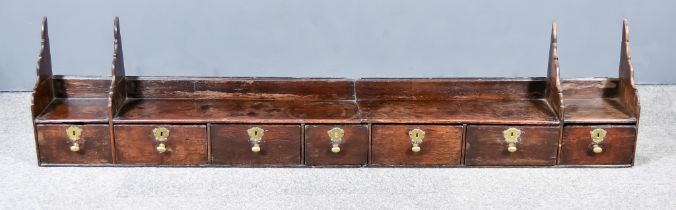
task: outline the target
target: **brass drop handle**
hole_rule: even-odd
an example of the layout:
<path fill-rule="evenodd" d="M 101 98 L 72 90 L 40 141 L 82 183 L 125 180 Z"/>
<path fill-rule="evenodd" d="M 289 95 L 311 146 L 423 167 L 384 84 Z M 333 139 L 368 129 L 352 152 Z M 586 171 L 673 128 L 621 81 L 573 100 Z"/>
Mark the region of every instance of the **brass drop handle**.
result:
<path fill-rule="evenodd" d="M 425 135 L 425 131 L 415 128 L 417 129 L 413 129 L 408 132 L 410 139 L 411 147 L 411 151 L 415 153 L 420 152 L 421 150 L 421 145 L 423 142 Z"/>
<path fill-rule="evenodd" d="M 335 153 L 339 153 L 341 150 L 340 146 L 342 142 L 342 139 L 344 135 L 344 130 L 340 128 L 336 127 L 329 130 L 327 133 L 330 139 L 330 142 L 332 146 L 331 148 L 331 152 Z"/>
<path fill-rule="evenodd" d="M 251 150 L 252 152 L 257 153 L 261 151 L 261 147 L 260 146 L 264 133 L 264 129 L 263 129 L 259 127 L 252 127 L 247 130 L 247 133 L 249 137 L 249 141 L 251 144 L 252 145 Z"/>
<path fill-rule="evenodd" d="M 599 128 L 593 129 L 595 130 L 590 131 L 590 133 L 592 141 L 592 152 L 594 152 L 596 154 L 602 153 L 603 152 L 603 148 L 601 146 L 601 142 L 602 144 L 606 136 L 607 132 L 606 130 Z"/>
<path fill-rule="evenodd" d="M 164 127 L 157 127 L 152 130 L 155 140 L 157 144 L 156 149 L 157 152 L 161 154 L 171 150 L 167 148 L 166 143 L 168 141 L 169 133 L 170 135 L 170 130 Z"/>
<path fill-rule="evenodd" d="M 521 140 L 520 135 L 521 137 L 522 131 L 516 128 L 509 128 L 505 130 L 504 129 L 503 134 L 506 143 L 508 144 L 507 151 L 511 153 L 516 152 L 517 150 L 516 144 Z"/>
<path fill-rule="evenodd" d="M 79 141 L 81 137 L 81 134 L 83 130 L 82 128 L 74 126 L 71 126 L 66 129 L 66 133 L 71 143 L 71 146 L 69 147 L 70 151 L 75 152 L 79 152 L 81 148 L 80 149 L 80 145 Z"/>

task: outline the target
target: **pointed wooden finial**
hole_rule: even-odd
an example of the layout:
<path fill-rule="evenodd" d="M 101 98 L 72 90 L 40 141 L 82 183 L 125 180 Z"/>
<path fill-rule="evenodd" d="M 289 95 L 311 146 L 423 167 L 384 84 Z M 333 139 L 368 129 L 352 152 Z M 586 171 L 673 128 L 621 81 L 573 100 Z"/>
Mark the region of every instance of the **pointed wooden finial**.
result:
<path fill-rule="evenodd" d="M 122 48 L 122 44 L 120 30 L 119 21 L 119 17 L 116 16 L 114 20 L 114 49 L 112 69 L 112 76 L 125 76 L 124 61 Z"/>
<path fill-rule="evenodd" d="M 555 89 L 558 91 L 561 91 L 560 77 L 558 56 L 557 47 L 557 23 L 555 20 L 552 25 L 549 56 L 548 67 L 548 76 Z"/>
<path fill-rule="evenodd" d="M 37 72 L 36 70 L 38 76 L 51 76 L 52 74 L 51 55 L 50 50 L 48 30 L 48 24 L 47 17 L 42 17 L 41 36 L 41 47 L 39 57 L 37 63 Z"/>
<path fill-rule="evenodd" d="M 621 80 L 628 82 L 631 86 L 635 86 L 634 77 L 634 71 L 633 66 L 631 62 L 631 58 L 629 44 L 629 37 L 628 20 L 625 18 L 623 21 L 622 35 L 621 48 L 621 53 L 619 69 L 619 76 Z"/>

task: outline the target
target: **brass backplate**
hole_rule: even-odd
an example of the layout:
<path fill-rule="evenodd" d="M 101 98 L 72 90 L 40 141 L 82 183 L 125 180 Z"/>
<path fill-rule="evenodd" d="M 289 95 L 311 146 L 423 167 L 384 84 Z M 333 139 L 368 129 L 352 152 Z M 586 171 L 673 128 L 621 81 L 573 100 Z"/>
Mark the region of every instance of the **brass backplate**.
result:
<path fill-rule="evenodd" d="M 505 130 L 504 129 L 503 134 L 504 138 L 507 143 L 517 143 L 519 140 L 522 133 L 522 131 L 516 128 L 509 128 Z"/>
<path fill-rule="evenodd" d="M 336 145 L 340 144 L 343 140 L 343 136 L 345 135 L 345 131 L 341 128 L 330 128 L 332 129 L 328 131 L 325 133 L 329 134 L 329 139 L 330 139 L 332 144 Z"/>
<path fill-rule="evenodd" d="M 408 133 L 411 140 L 411 143 L 416 144 L 421 144 L 425 136 L 425 131 L 416 128 L 409 131 Z"/>
<path fill-rule="evenodd" d="M 259 127 L 252 127 L 247 130 L 247 134 L 249 135 L 251 143 L 252 142 L 257 142 L 261 141 L 263 136 L 264 136 L 264 129 L 263 129 Z"/>
<path fill-rule="evenodd" d="M 597 144 L 598 144 L 604 141 L 605 137 L 606 137 L 607 131 L 603 129 L 599 128 L 597 128 L 593 130 L 590 133 L 592 139 L 592 143 L 593 142 Z"/>
<path fill-rule="evenodd" d="M 336 127 L 337 128 L 334 128 L 330 129 L 327 133 L 330 138 L 331 142 L 335 143 L 339 143 L 341 142 L 344 135 L 344 130 Z"/>
<path fill-rule="evenodd" d="M 74 126 L 71 126 L 66 129 L 66 133 L 70 141 L 77 141 L 80 139 L 82 131 L 82 128 Z"/>
<path fill-rule="evenodd" d="M 162 142 L 167 141 L 168 138 L 170 133 L 170 130 L 164 127 L 158 127 L 153 129 L 153 133 L 156 140 L 157 141 Z"/>

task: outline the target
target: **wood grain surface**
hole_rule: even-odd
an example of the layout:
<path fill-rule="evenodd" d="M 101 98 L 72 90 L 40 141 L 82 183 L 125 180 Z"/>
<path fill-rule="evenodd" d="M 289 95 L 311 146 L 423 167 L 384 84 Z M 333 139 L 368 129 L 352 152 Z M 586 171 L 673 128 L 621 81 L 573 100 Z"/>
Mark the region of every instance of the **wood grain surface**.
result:
<path fill-rule="evenodd" d="M 624 165 L 633 164 L 636 141 L 636 127 L 632 125 L 570 125 L 564 127 L 563 139 L 561 149 L 561 154 L 559 164 L 564 165 L 609 165 L 607 164 Z M 600 145 L 603 149 L 603 153 L 595 154 L 592 150 L 592 140 L 589 132 L 597 128 L 601 128 L 607 131 L 606 137 Z"/>
<path fill-rule="evenodd" d="M 469 125 L 466 131 L 465 164 L 471 166 L 547 166 L 556 164 L 558 145 L 560 134 L 560 128 L 557 126 L 515 126 L 497 125 L 493 126 L 489 125 Z M 521 139 L 517 145 L 517 151 L 512 153 L 507 151 L 508 144 L 504 141 L 503 131 L 509 128 L 516 128 L 522 130 Z"/>
<path fill-rule="evenodd" d="M 333 165 L 365 165 L 368 159 L 369 143 L 369 134 L 368 125 L 305 125 L 305 164 L 310 166 Z M 334 128 L 339 128 L 344 130 L 344 134 L 340 146 L 340 152 L 334 154 L 331 150 L 332 146 L 328 131 Z"/>
<path fill-rule="evenodd" d="M 133 99 L 128 101 L 118 116 L 114 121 L 121 123 L 160 123 L 164 122 L 199 123 L 207 122 L 220 123 L 226 122 L 231 123 L 318 123 L 332 122 L 337 123 L 360 121 L 356 104 L 352 101 L 304 101 L 282 100 L 194 100 L 172 99 Z"/>
<path fill-rule="evenodd" d="M 112 163 L 108 124 L 102 124 L 73 125 L 67 124 L 38 124 L 36 127 L 37 130 L 36 135 L 39 152 L 39 162 L 45 164 L 107 164 Z M 69 149 L 72 144 L 65 130 L 71 126 L 75 126 L 82 129 L 81 137 L 78 143 L 80 147 L 80 151 L 74 152 Z"/>
<path fill-rule="evenodd" d="M 255 165 L 276 165 L 281 166 L 285 165 L 290 166 L 299 165 L 302 163 L 301 156 L 301 129 L 300 125 L 277 125 L 255 124 L 211 124 L 211 140 L 212 162 L 213 164 L 254 166 Z M 261 151 L 257 152 L 252 152 L 247 130 L 253 127 L 259 127 L 263 129 L 264 133 L 260 145 Z"/>
<path fill-rule="evenodd" d="M 358 101 L 363 120 L 366 122 L 379 123 L 434 123 L 457 124 L 467 123 L 486 124 L 559 124 L 559 119 L 545 99 L 534 99 L 532 100 L 457 100 L 435 101 L 389 100 L 380 100 Z"/>
<path fill-rule="evenodd" d="M 208 163 L 206 125 L 114 125 L 117 163 L 124 164 L 181 165 L 199 165 Z M 163 153 L 159 153 L 156 149 L 157 143 L 153 134 L 152 130 L 158 127 L 164 127 L 170 130 L 170 134 L 166 143 L 167 152 Z"/>
<path fill-rule="evenodd" d="M 373 165 L 394 165 L 411 166 L 434 165 L 459 165 L 461 161 L 463 127 L 458 125 L 372 125 L 372 146 L 371 150 L 372 154 L 371 160 Z M 417 128 L 423 130 L 425 135 L 420 151 L 416 153 L 411 150 L 412 146 L 410 142 L 409 131 Z"/>

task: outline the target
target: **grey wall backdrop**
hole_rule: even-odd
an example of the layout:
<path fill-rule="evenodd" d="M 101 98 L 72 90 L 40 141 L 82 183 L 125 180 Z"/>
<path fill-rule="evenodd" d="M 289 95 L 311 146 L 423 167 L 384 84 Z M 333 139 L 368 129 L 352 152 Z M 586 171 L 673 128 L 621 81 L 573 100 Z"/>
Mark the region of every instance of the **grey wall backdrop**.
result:
<path fill-rule="evenodd" d="M 563 77 L 617 76 L 622 18 L 630 19 L 631 50 L 638 83 L 676 83 L 676 73 L 673 62 L 676 58 L 676 24 L 675 1 L 668 0 L 650 1 L 475 1 L 420 1 L 416 0 L 338 1 L 304 0 L 272 1 L 245 0 L 237 1 L 140 1 L 134 0 L 100 1 L 0 1 L 0 90 L 31 90 L 35 79 L 35 67 L 39 46 L 40 16 L 49 16 L 53 66 L 55 74 L 76 75 L 109 75 L 111 66 L 113 17 L 117 15 L 121 18 L 126 66 L 129 75 L 261 76 L 323 77 L 518 77 L 545 76 L 551 20 L 559 21 L 559 53 Z"/>

